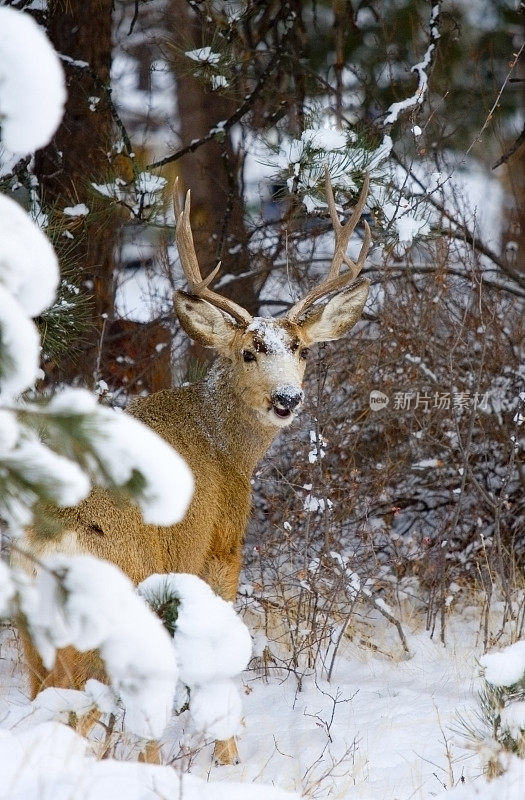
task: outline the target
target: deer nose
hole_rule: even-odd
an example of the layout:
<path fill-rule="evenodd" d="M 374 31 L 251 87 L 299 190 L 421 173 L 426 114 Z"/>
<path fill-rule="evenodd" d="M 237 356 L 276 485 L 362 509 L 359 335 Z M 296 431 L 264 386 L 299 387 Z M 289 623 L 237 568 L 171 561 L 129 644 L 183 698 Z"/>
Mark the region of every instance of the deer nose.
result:
<path fill-rule="evenodd" d="M 273 391 L 271 397 L 272 403 L 280 406 L 285 409 L 291 411 L 297 407 L 303 400 L 303 391 L 295 386 L 287 385 Z"/>

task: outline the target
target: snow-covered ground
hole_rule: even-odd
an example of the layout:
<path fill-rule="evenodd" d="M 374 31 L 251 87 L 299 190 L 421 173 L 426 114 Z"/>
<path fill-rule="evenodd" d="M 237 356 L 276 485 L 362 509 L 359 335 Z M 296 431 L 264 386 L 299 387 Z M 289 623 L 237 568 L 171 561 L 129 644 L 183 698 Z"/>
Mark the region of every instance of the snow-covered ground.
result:
<path fill-rule="evenodd" d="M 0 798 L 26 800 L 80 798 L 143 799 L 170 796 L 176 785 L 184 797 L 250 798 L 265 797 L 277 800 L 283 790 L 305 798 L 359 800 L 429 800 L 453 792 L 453 798 L 493 797 L 497 793 L 498 800 L 521 800 L 525 795 L 525 770 L 513 781 L 485 783 L 480 753 L 471 750 L 461 730 L 460 718 L 475 719 L 480 683 L 478 662 L 483 653 L 479 607 L 472 605 L 450 615 L 446 646 L 424 630 L 424 617 L 413 614 L 403 625 L 413 657 L 406 659 L 392 629 L 384 619 L 367 620 L 366 641 L 363 630 L 353 629 L 353 640 L 346 639 L 338 653 L 330 683 L 320 675 L 304 675 L 300 691 L 295 674 L 283 672 L 263 678 L 256 659 L 237 681 L 243 698 L 244 726 L 239 741 L 240 765 L 224 767 L 212 766 L 212 742 L 204 742 L 192 732 L 188 712 L 174 718 L 163 739 L 163 759 L 170 769 L 84 758 L 85 745 L 57 726 L 50 726 L 51 715 L 40 705 L 30 704 L 14 630 L 5 627 L 0 640 L 0 773 L 14 779 L 7 794 L 5 780 L 0 783 Z M 32 781 L 22 760 L 13 774 L 16 748 L 6 739 L 11 731 L 34 755 L 36 724 L 44 724 L 40 767 L 37 758 L 31 759 Z M 120 760 L 134 758 L 122 732 L 115 753 Z M 51 753 L 54 739 L 60 752 L 70 748 L 59 769 Z M 44 791 L 51 774 L 63 776 L 52 784 L 54 794 Z M 179 775 L 193 775 L 190 783 L 178 785 Z M 274 789 L 256 789 L 260 784 Z M 252 614 L 246 620 L 253 625 Z"/>

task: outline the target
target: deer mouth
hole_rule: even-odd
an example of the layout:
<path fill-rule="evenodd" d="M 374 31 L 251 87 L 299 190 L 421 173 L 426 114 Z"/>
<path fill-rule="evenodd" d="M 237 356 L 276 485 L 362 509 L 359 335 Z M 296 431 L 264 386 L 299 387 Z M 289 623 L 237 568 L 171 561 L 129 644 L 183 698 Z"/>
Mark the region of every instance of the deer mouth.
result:
<path fill-rule="evenodd" d="M 273 420 L 274 424 L 281 425 L 289 424 L 296 416 L 302 404 L 303 394 L 302 390 L 292 385 L 284 385 L 273 391 L 270 396 L 269 401 L 269 413 Z"/>
<path fill-rule="evenodd" d="M 296 416 L 298 409 L 289 409 L 275 403 L 271 403 L 268 412 L 273 424 L 279 427 L 283 427 L 292 423 Z"/>
<path fill-rule="evenodd" d="M 282 419 L 287 419 L 292 416 L 292 411 L 288 409 L 273 404 L 271 408 L 276 416 Z"/>

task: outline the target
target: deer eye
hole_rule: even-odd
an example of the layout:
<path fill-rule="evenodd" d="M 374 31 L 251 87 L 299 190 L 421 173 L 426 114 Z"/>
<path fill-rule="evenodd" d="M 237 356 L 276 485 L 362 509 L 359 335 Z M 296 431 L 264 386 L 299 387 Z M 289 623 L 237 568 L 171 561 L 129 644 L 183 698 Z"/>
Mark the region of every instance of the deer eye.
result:
<path fill-rule="evenodd" d="M 302 359 L 306 359 L 308 355 L 309 351 L 309 348 L 308 348 L 304 347 L 306 348 L 301 348 L 300 353 L 300 358 Z"/>
<path fill-rule="evenodd" d="M 248 350 L 243 350 L 242 353 L 243 360 L 247 363 L 252 362 L 256 360 L 256 356 L 255 355 L 252 351 Z"/>

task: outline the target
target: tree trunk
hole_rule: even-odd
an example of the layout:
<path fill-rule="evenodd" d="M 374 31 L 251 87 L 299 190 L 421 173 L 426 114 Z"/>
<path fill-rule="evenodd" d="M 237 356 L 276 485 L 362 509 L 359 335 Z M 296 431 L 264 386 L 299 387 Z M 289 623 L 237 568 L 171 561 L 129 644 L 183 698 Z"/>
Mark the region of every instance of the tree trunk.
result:
<path fill-rule="evenodd" d="M 36 169 L 45 209 L 52 209 L 59 226 L 69 227 L 63 213 L 64 207 L 85 203 L 91 211 L 86 217 L 76 217 L 70 231 L 75 238 L 74 267 L 79 273 L 82 288 L 92 296 L 91 315 L 87 332 L 83 337 L 80 357 L 68 359 L 56 367 L 54 378 L 68 381 L 80 377 L 90 386 L 94 380 L 97 362 L 101 361 L 103 343 L 104 315 L 111 319 L 113 311 L 113 261 L 116 239 L 116 217 L 107 211 L 107 203 L 95 197 L 90 182 L 103 182 L 109 176 L 113 133 L 112 117 L 105 88 L 109 86 L 112 42 L 112 0 L 54 0 L 49 4 L 47 32 L 57 52 L 61 55 L 66 77 L 68 97 L 63 121 L 50 145 L 36 154 Z M 62 264 L 63 271 L 72 265 Z"/>
<path fill-rule="evenodd" d="M 196 249 L 203 275 L 207 275 L 215 266 L 218 260 L 222 261 L 221 276 L 238 275 L 250 270 L 250 256 L 247 246 L 248 239 L 244 221 L 244 205 L 241 186 L 241 165 L 239 154 L 233 145 L 230 133 L 227 132 L 180 159 L 179 172 L 184 188 L 191 188 L 191 220 Z M 235 102 L 215 91 L 193 76 L 192 61 L 183 52 L 202 45 L 202 33 L 199 18 L 189 7 L 186 0 L 170 0 L 167 24 L 176 50 L 172 63 L 176 80 L 180 138 L 183 145 L 206 134 L 221 121 L 227 119 L 236 108 Z M 219 291 L 254 313 L 258 310 L 258 284 L 252 277 L 228 283 Z"/>

